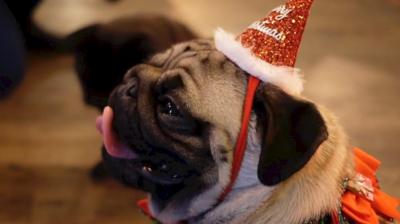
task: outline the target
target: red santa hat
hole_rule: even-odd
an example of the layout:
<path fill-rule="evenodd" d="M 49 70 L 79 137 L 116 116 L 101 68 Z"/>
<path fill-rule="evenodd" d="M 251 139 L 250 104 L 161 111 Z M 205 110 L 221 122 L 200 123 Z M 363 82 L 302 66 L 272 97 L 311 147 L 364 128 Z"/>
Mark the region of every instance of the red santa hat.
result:
<path fill-rule="evenodd" d="M 223 53 L 245 71 L 264 82 L 268 82 L 277 85 L 288 93 L 293 94 L 300 94 L 303 89 L 303 84 L 301 75 L 299 74 L 299 70 L 293 67 L 295 63 L 297 54 L 311 5 L 314 0 L 290 0 L 286 3 L 273 9 L 266 17 L 251 24 L 243 33 L 236 37 L 220 28 L 217 29 L 214 36 L 216 48 Z"/>

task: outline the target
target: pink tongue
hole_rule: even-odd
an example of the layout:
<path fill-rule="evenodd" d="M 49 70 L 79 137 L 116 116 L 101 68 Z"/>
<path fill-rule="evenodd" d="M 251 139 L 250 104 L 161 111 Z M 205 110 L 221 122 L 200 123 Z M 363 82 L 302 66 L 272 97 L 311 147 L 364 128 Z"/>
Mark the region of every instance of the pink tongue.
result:
<path fill-rule="evenodd" d="M 104 109 L 102 116 L 97 117 L 96 122 L 96 127 L 101 134 L 103 138 L 104 145 L 108 154 L 114 157 L 128 159 L 133 159 L 137 157 L 135 153 L 131 150 L 124 144 L 119 141 L 117 137 L 112 128 L 113 114 L 112 108 L 108 106 Z"/>

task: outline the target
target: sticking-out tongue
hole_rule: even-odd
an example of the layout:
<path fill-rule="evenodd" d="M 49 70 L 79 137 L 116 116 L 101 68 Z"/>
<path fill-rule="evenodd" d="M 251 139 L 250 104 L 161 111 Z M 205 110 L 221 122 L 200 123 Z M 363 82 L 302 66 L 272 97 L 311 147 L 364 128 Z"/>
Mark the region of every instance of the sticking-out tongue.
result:
<path fill-rule="evenodd" d="M 114 157 L 128 159 L 133 159 L 137 157 L 137 156 L 133 151 L 129 149 L 129 147 L 119 141 L 115 133 L 112 128 L 113 115 L 113 111 L 111 107 L 107 106 L 104 110 L 102 115 L 96 118 L 96 125 L 97 129 L 101 134 L 103 138 L 104 145 L 108 154 Z"/>

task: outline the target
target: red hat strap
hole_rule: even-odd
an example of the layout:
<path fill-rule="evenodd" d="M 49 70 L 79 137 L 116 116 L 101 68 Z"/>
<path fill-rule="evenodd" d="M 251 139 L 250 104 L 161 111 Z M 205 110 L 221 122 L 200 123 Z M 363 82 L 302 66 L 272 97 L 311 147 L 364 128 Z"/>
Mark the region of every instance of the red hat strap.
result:
<path fill-rule="evenodd" d="M 247 140 L 248 126 L 252 110 L 253 103 L 256 90 L 260 82 L 261 81 L 253 76 L 249 76 L 246 95 L 244 103 L 243 112 L 242 123 L 238 138 L 236 143 L 231 170 L 231 175 L 229 183 L 222 193 L 219 198 L 219 202 L 223 201 L 227 194 L 231 191 L 239 173 L 244 156 L 247 144 Z"/>

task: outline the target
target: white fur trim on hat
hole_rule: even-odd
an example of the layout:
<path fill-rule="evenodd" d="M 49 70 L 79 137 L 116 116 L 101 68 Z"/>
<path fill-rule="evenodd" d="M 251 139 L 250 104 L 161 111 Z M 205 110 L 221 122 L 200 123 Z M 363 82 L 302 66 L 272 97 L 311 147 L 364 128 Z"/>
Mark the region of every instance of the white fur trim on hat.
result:
<path fill-rule="evenodd" d="M 303 89 L 303 81 L 299 69 L 286 66 L 275 66 L 255 56 L 249 49 L 242 46 L 240 42 L 238 42 L 232 34 L 228 33 L 221 28 L 219 28 L 215 31 L 214 38 L 216 48 L 246 72 L 256 77 L 262 81 L 271 83 L 281 88 L 288 93 L 296 95 L 300 94 Z"/>

